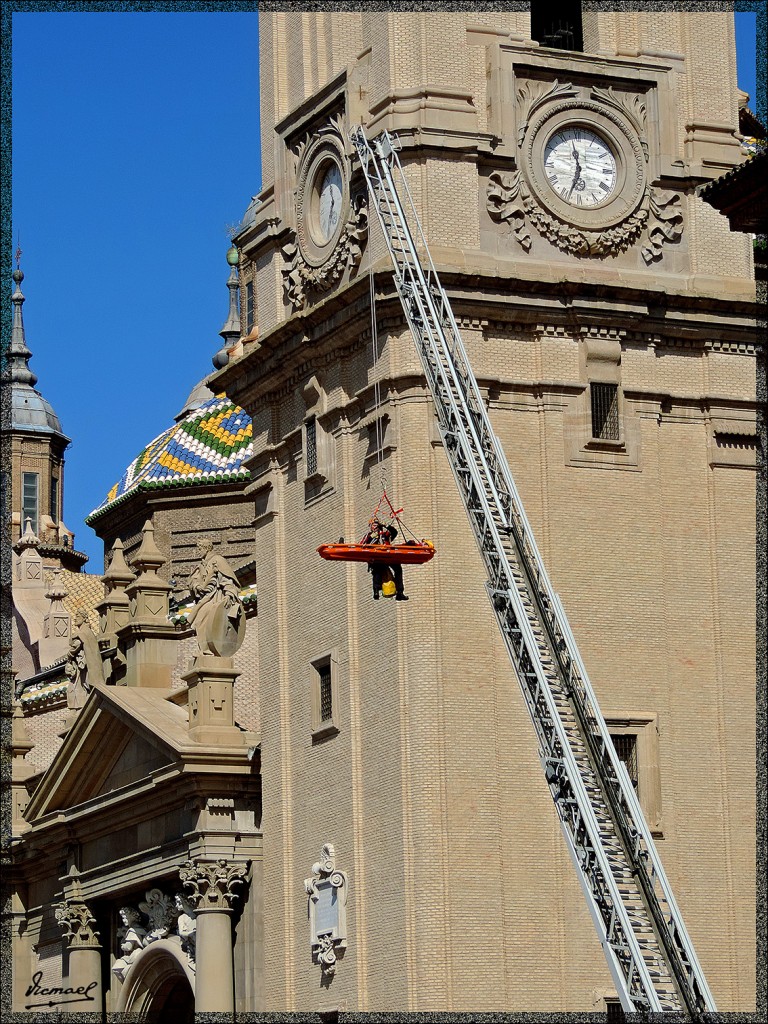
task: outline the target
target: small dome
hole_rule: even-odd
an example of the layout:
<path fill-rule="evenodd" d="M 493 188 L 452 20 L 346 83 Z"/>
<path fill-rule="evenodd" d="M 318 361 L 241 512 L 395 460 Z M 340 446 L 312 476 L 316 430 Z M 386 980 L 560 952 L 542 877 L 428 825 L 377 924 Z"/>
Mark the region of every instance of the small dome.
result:
<path fill-rule="evenodd" d="M 28 430 L 46 433 L 57 433 L 63 435 L 61 424 L 58 417 L 49 402 L 36 390 L 28 385 L 15 382 L 11 384 L 12 389 L 11 410 L 12 417 L 11 430 Z"/>
<path fill-rule="evenodd" d="M 130 465 L 121 479 L 111 489 L 103 502 L 85 521 L 90 524 L 93 519 L 132 493 L 140 490 L 200 484 L 215 484 L 248 479 L 250 474 L 244 465 L 253 452 L 251 419 L 244 410 L 221 393 L 191 412 L 148 444 Z"/>

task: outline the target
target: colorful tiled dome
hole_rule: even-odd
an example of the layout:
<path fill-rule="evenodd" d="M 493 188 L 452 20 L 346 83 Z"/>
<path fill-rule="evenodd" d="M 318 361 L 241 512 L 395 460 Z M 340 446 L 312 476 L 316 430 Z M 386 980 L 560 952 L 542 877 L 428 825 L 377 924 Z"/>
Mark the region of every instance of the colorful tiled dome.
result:
<path fill-rule="evenodd" d="M 206 483 L 221 483 L 248 478 L 250 472 L 242 466 L 252 454 L 252 422 L 246 412 L 222 394 L 213 398 L 165 431 L 142 450 L 130 465 L 121 479 L 110 490 L 105 499 L 88 517 L 87 523 L 136 491 Z"/>

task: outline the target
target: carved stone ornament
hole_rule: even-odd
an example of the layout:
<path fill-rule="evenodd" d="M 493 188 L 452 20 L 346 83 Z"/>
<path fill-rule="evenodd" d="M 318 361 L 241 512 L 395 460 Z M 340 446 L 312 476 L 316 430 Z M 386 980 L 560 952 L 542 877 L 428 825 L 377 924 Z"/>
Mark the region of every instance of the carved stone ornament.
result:
<path fill-rule="evenodd" d="M 683 218 L 679 195 L 651 188 L 647 179 L 648 146 L 644 138 L 647 122 L 646 106 L 640 95 L 625 96 L 610 89 L 591 89 L 591 100 L 569 98 L 577 91 L 568 84 L 561 85 L 556 81 L 546 89 L 546 83 L 525 83 L 518 92 L 520 168 L 512 173 L 496 171 L 489 176 L 485 205 L 493 220 L 508 225 L 512 234 L 526 252 L 532 247 L 529 225 L 552 244 L 573 256 L 613 257 L 646 237 L 640 253 L 647 264 L 662 258 L 664 243 L 678 241 L 683 232 Z M 613 153 L 617 168 L 616 186 L 604 201 L 588 207 L 572 204 L 549 185 L 544 167 L 547 140 L 576 126 L 597 135 Z"/>
<path fill-rule="evenodd" d="M 187 620 L 196 633 L 200 654 L 221 657 L 232 657 L 244 642 L 246 628 L 245 613 L 240 595 L 240 587 L 235 571 L 223 555 L 213 553 L 213 543 L 209 537 L 203 537 L 197 543 L 202 556 L 201 562 L 190 576 L 188 586 L 197 603 L 188 615 Z"/>
<path fill-rule="evenodd" d="M 281 248 L 285 263 L 283 271 L 285 298 L 292 308 L 299 309 L 303 306 L 310 292 L 320 293 L 329 290 L 349 271 L 354 270 L 360 262 L 368 231 L 367 194 L 350 195 L 348 161 L 345 153 L 343 119 L 338 115 L 318 132 L 301 140 L 293 150 L 296 161 L 296 230 L 294 238 Z"/>
<path fill-rule="evenodd" d="M 322 848 L 320 860 L 313 865 L 311 877 L 305 879 L 305 889 L 308 895 L 308 913 L 310 924 L 310 941 L 314 960 L 320 966 L 323 977 L 330 980 L 336 971 L 337 950 L 346 948 L 346 908 L 348 889 L 346 874 L 336 868 L 334 846 L 326 843 Z"/>
<path fill-rule="evenodd" d="M 248 867 L 245 863 L 229 862 L 224 859 L 220 859 L 215 862 L 199 862 L 187 861 L 179 871 L 179 876 L 185 889 L 190 890 L 186 898 L 196 913 L 214 910 L 231 912 L 233 900 L 242 896 L 234 889 L 247 884 Z"/>
<path fill-rule="evenodd" d="M 139 908 L 147 917 L 149 921 L 149 929 L 144 942 L 146 946 L 154 941 L 166 938 L 171 932 L 175 924 L 178 914 L 173 898 L 164 893 L 158 888 L 152 888 L 146 892 L 144 901 L 139 902 Z"/>
<path fill-rule="evenodd" d="M 663 192 L 652 188 L 650 198 L 650 209 L 651 215 L 648 233 L 648 244 L 641 249 L 641 253 L 645 262 L 649 264 L 662 258 L 662 247 L 667 242 L 677 242 L 683 234 L 683 217 L 680 194 L 672 192 Z"/>
<path fill-rule="evenodd" d="M 557 79 L 552 83 L 533 81 L 525 81 L 517 91 L 517 99 L 519 115 L 517 140 L 518 146 L 522 146 L 531 118 L 541 106 L 549 101 L 560 98 L 575 96 L 577 91 L 570 83 L 560 84 Z"/>
<path fill-rule="evenodd" d="M 141 951 L 155 941 L 168 938 L 178 941 L 186 954 L 190 968 L 195 971 L 196 913 L 186 898 L 180 891 L 171 897 L 156 887 L 145 892 L 145 899 L 139 903 L 139 908 L 129 905 L 119 907 L 120 925 L 117 930 L 118 956 L 112 967 L 112 971 L 121 983 Z"/>
<path fill-rule="evenodd" d="M 67 900 L 55 906 L 54 911 L 55 918 L 60 927 L 64 928 L 64 938 L 69 940 L 70 949 L 83 948 L 94 948 L 99 946 L 99 935 L 92 926 L 97 922 L 84 902 L 77 900 Z"/>

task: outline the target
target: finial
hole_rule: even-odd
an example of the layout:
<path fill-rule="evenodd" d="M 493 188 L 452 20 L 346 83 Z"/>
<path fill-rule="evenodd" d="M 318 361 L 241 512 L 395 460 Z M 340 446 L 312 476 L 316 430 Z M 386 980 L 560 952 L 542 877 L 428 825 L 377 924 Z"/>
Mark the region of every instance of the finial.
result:
<path fill-rule="evenodd" d="M 29 369 L 28 362 L 32 354 L 26 344 L 22 308 L 25 298 L 21 290 L 21 283 L 24 279 L 24 275 L 20 268 L 22 251 L 18 243 L 15 256 L 17 265 L 12 274 L 12 278 L 16 286 L 12 295 L 13 308 L 13 320 L 11 342 L 8 351 L 8 357 L 10 376 L 10 380 L 15 383 L 27 384 L 33 388 L 39 378 Z"/>
<path fill-rule="evenodd" d="M 123 551 L 123 545 L 119 536 L 115 541 L 112 550 L 112 555 L 109 567 L 102 578 L 102 582 L 106 584 L 110 590 L 122 584 L 122 589 L 135 578 L 135 575 L 126 563 Z"/>
<path fill-rule="evenodd" d="M 133 566 L 137 568 L 141 574 L 154 573 L 166 560 L 162 553 L 158 549 L 154 540 L 154 529 L 151 520 L 147 520 L 142 531 L 143 536 L 141 544 L 133 560 Z"/>
<path fill-rule="evenodd" d="M 228 251 L 226 258 L 231 269 L 227 283 L 230 295 L 229 300 L 229 311 L 227 320 L 219 333 L 224 343 L 222 349 L 217 352 L 212 360 L 215 368 L 220 369 L 228 363 L 229 358 L 226 350 L 236 343 L 240 336 L 239 289 L 239 281 L 237 268 L 239 261 L 239 255 L 237 247 L 233 244 Z"/>

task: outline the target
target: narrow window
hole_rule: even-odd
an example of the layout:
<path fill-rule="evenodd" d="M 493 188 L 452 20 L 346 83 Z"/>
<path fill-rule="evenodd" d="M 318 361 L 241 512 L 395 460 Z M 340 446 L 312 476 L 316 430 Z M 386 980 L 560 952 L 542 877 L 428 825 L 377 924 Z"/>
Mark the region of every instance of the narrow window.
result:
<path fill-rule="evenodd" d="M 59 481 L 57 477 L 53 476 L 51 478 L 50 493 L 50 516 L 56 523 L 58 520 L 58 491 Z"/>
<path fill-rule="evenodd" d="M 608 1024 L 617 1024 L 626 1020 L 625 1014 L 618 1000 L 610 999 L 606 999 L 606 1015 Z"/>
<path fill-rule="evenodd" d="M 583 50 L 582 13 L 580 0 L 531 0 L 531 37 L 542 46 L 580 52 Z"/>
<path fill-rule="evenodd" d="M 618 402 L 618 384 L 592 383 L 590 387 L 592 427 L 592 435 L 594 439 L 607 440 L 620 440 Z"/>
<path fill-rule="evenodd" d="M 254 288 L 252 280 L 246 283 L 246 332 L 249 332 L 253 326 L 254 322 Z"/>
<path fill-rule="evenodd" d="M 311 732 L 312 742 L 325 740 L 338 733 L 337 682 L 335 677 L 334 660 L 330 653 L 311 663 Z"/>
<path fill-rule="evenodd" d="M 639 777 L 638 768 L 637 745 L 637 736 L 630 733 L 628 734 L 612 734 L 611 738 L 619 758 L 624 764 L 635 791 L 637 794 Z"/>
<path fill-rule="evenodd" d="M 22 486 L 23 490 L 22 501 L 22 533 L 25 532 L 27 520 L 30 520 L 33 532 L 37 534 L 38 528 L 38 474 L 34 473 L 23 473 L 23 477 Z"/>
<path fill-rule="evenodd" d="M 331 671 L 330 662 L 322 665 L 317 668 L 319 680 L 320 716 L 321 723 L 325 723 L 332 720 L 333 716 L 333 709 Z"/>
<path fill-rule="evenodd" d="M 305 423 L 306 461 L 306 472 L 307 476 L 312 476 L 318 472 L 317 444 L 316 417 L 312 416 Z"/>

